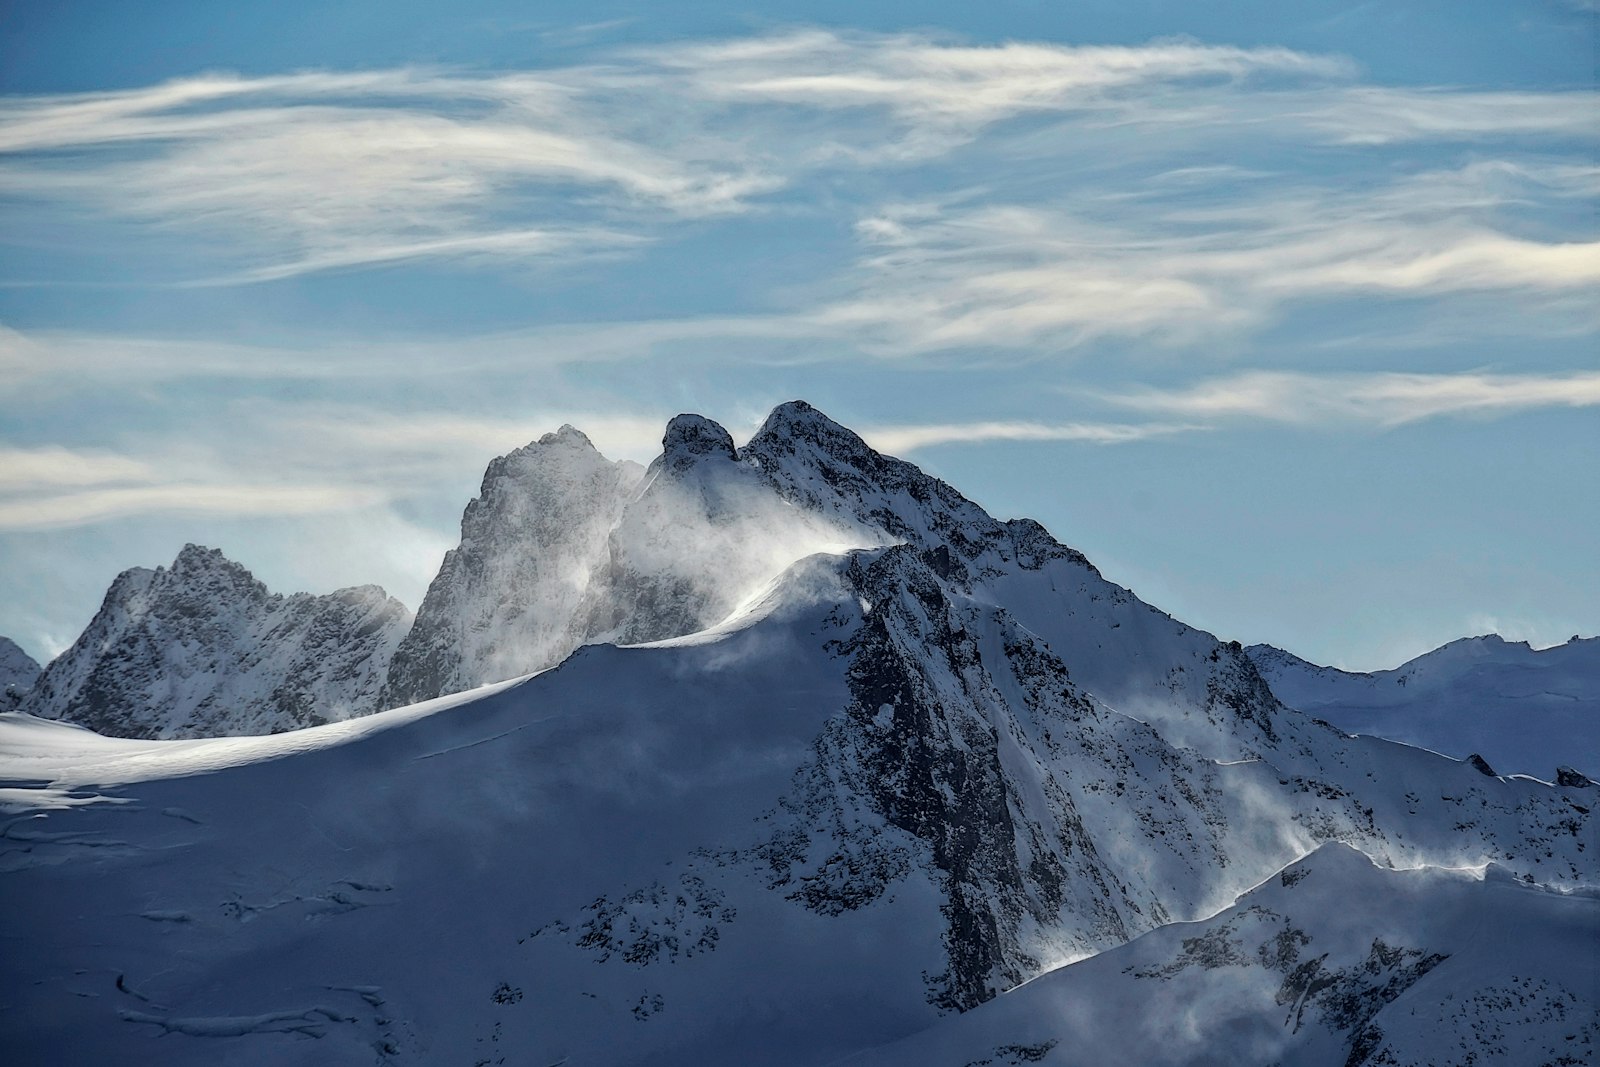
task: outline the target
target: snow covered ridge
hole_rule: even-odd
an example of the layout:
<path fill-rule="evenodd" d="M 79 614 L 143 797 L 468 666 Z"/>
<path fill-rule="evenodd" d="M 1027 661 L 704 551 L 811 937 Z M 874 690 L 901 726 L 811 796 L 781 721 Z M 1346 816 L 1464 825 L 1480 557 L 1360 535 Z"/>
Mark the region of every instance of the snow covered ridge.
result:
<path fill-rule="evenodd" d="M 1476 754 L 1499 773 L 1523 773 L 1553 781 L 1563 767 L 1568 775 L 1600 776 L 1600 638 L 1574 637 L 1562 645 L 1534 651 L 1526 642 L 1510 642 L 1494 634 L 1454 641 L 1389 671 L 1353 673 L 1316 665 L 1267 644 L 1245 649 L 1279 698 L 1344 730 L 1382 736 L 1463 758 Z"/>
<path fill-rule="evenodd" d="M 566 555 L 594 561 L 593 579 L 559 603 L 575 628 L 616 635 L 529 677 L 345 721 L 261 737 L 123 740 L 22 714 L 0 715 L 0 898 L 8 965 L 0 971 L 0 1045 L 22 1063 L 785 1064 L 1421 1063 L 1464 1049 L 1516 1063 L 1592 1061 L 1600 923 L 1593 784 L 1508 777 L 1407 745 L 1347 734 L 1279 702 L 1244 650 L 1176 621 L 1111 583 L 1032 522 L 1000 522 L 914 466 L 879 455 L 804 404 L 790 404 L 740 450 L 702 419 L 675 419 L 663 457 L 644 472 L 616 471 L 568 431 L 546 440 L 603 485 L 633 479 L 600 548 Z M 443 603 L 522 626 L 477 569 L 514 577 L 520 550 L 485 545 L 500 532 L 489 522 L 465 538 Z M 488 477 L 476 511 L 516 510 L 515 462 Z"/>

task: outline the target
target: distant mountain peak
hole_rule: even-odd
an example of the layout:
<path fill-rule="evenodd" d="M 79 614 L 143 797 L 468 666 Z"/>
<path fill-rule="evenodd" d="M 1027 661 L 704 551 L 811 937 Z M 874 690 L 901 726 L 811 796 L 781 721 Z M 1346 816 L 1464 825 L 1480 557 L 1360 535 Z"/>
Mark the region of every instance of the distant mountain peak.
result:
<path fill-rule="evenodd" d="M 52 662 L 22 701 L 22 710 L 37 716 L 78 722 L 106 734 L 140 737 L 182 737 L 275 732 L 374 711 L 385 664 L 412 619 L 409 611 L 377 586 L 355 587 L 324 595 L 301 593 L 286 597 L 272 593 L 245 568 L 219 551 L 190 543 L 165 567 L 128 569 L 113 582 L 99 612 L 73 646 Z"/>
<path fill-rule="evenodd" d="M 805 401 L 793 400 L 776 406 L 752 438 L 749 447 L 764 450 L 793 453 L 800 444 L 808 444 L 836 458 L 864 458 L 878 455 L 858 434 L 832 419 Z"/>
<path fill-rule="evenodd" d="M 227 557 L 221 550 L 189 542 L 182 548 L 169 567 L 156 569 L 188 582 L 199 582 L 219 583 L 243 595 L 259 598 L 269 595 L 264 585 L 243 565 Z"/>

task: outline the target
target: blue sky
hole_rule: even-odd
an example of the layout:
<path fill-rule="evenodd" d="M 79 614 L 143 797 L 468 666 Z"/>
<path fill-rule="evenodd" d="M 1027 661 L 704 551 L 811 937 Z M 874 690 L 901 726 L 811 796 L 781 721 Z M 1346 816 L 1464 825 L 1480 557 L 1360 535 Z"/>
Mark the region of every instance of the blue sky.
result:
<path fill-rule="evenodd" d="M 1600 122 L 1593 3 L 1042 3 L 732 6 L 724 4 L 121 3 L 0 4 L 0 630 L 42 657 L 72 641 L 119 569 L 168 562 L 186 540 L 220 546 L 281 592 L 378 582 L 415 607 L 489 458 L 570 420 L 610 455 L 649 459 L 668 416 L 694 409 L 747 434 L 773 404 L 798 396 L 945 478 L 1000 516 L 1032 515 L 1148 600 L 1223 637 L 1276 643 L 1321 662 L 1381 668 L 1457 636 L 1491 630 L 1545 644 L 1596 631 L 1600 420 Z"/>

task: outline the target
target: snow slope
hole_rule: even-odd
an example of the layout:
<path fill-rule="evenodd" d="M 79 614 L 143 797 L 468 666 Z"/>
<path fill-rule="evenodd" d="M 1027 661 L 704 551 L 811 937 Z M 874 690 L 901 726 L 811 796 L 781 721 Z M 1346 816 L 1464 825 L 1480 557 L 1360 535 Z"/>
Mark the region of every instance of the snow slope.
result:
<path fill-rule="evenodd" d="M 1134 1063 L 1156 1067 L 1204 1063 L 1307 1065 L 1336 1064 L 1587 1064 L 1600 1056 L 1600 898 L 1592 890 L 1565 894 L 1521 882 L 1499 867 L 1385 870 L 1349 847 L 1329 843 L 1240 898 L 1238 903 L 1204 922 L 1168 926 L 1097 957 L 1053 972 L 971 1012 L 942 1022 L 906 1040 L 843 1061 L 877 1067 L 971 1067 L 975 1065 Z"/>
<path fill-rule="evenodd" d="M 1348 731 L 1387 737 L 1459 757 L 1478 753 L 1496 770 L 1553 780 L 1558 766 L 1572 767 L 1589 776 L 1600 776 L 1600 638 L 1576 638 L 1558 646 L 1535 651 L 1525 642 L 1509 642 L 1493 634 L 1453 642 L 1386 672 L 1355 673 L 1317 666 L 1269 645 L 1251 646 L 1247 651 L 1276 694 L 1286 702 Z"/>
<path fill-rule="evenodd" d="M 374 585 L 345 589 L 326 595 L 273 595 L 244 568 L 215 550 L 188 544 L 169 568 L 127 570 L 114 581 L 99 612 L 73 646 L 50 663 L 19 709 L 40 717 L 74 721 L 111 736 L 179 737 L 276 732 L 374 711 L 389 657 L 412 619 L 406 608 Z"/>
<path fill-rule="evenodd" d="M 1348 737 L 1275 708 L 1250 760 L 1223 763 L 1166 742 L 1155 727 L 1109 709 L 1073 684 L 1061 659 L 1003 609 L 959 588 L 945 554 L 906 545 L 801 560 L 740 617 L 702 634 L 631 648 L 596 645 L 521 683 L 275 737 L 158 742 L 110 739 L 16 715 L 0 719 L 0 796 L 15 813 L 0 831 L 0 913 L 10 917 L 0 1039 L 21 1063 L 446 1063 L 819 1063 L 902 1038 L 1053 968 L 1169 923 L 1208 917 L 1323 840 L 1349 840 L 1386 864 L 1496 860 L 1516 875 L 1563 887 L 1595 881 L 1588 792 L 1484 775 L 1468 765 L 1383 741 Z M 1178 699 L 1172 717 L 1207 718 Z"/>

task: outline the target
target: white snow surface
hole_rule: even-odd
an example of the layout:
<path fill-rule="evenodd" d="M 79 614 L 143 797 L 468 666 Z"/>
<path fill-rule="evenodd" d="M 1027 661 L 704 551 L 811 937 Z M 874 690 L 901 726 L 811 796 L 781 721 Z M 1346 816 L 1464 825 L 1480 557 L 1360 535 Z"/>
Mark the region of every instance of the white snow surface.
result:
<path fill-rule="evenodd" d="M 841 1061 L 876 1067 L 968 1067 L 972 1065 L 1135 1063 L 1151 1067 L 1206 1063 L 1279 1064 L 1290 1067 L 1330 1064 L 1588 1064 L 1600 1057 L 1600 899 L 1592 892 L 1560 893 L 1521 882 L 1497 866 L 1388 870 L 1343 844 L 1328 844 L 1274 876 L 1221 913 L 1202 922 L 1172 924 L 1089 960 L 1063 967 L 961 1016 L 943 1021 L 910 1038 Z"/>
<path fill-rule="evenodd" d="M 1462 758 L 1477 753 L 1500 773 L 1522 773 L 1552 781 L 1558 767 L 1570 767 L 1590 777 L 1600 777 L 1600 638 L 1574 638 L 1561 645 L 1538 650 L 1491 634 L 1452 642 L 1388 671 L 1357 673 L 1319 666 L 1268 645 L 1250 646 L 1248 653 L 1279 698 L 1342 729 L 1390 738 Z"/>
<path fill-rule="evenodd" d="M 358 719 L 265 737 L 169 741 L 115 739 L 17 714 L 0 718 L 0 898 L 7 966 L 0 973 L 0 1043 L 18 1063 L 737 1064 L 1101 1062 L 1427 1064 L 1427 1027 L 1505 1062 L 1556 1062 L 1592 1034 L 1595 863 L 1594 786 L 1511 777 L 1379 737 L 1354 737 L 1279 703 L 1246 654 L 1145 605 L 1026 519 L 999 523 L 949 488 L 798 403 L 781 406 L 743 450 L 708 420 L 682 418 L 604 539 L 607 603 L 633 602 L 694 630 L 631 646 L 590 644 L 539 674 Z M 807 555 L 816 534 L 863 547 Z"/>

